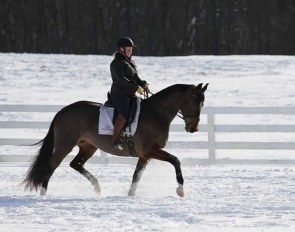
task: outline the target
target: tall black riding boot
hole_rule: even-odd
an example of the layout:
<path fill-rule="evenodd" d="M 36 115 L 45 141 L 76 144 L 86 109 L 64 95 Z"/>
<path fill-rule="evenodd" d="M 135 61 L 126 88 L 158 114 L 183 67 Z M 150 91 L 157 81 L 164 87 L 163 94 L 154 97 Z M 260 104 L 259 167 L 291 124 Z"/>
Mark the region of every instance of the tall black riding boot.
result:
<path fill-rule="evenodd" d="M 120 140 L 120 136 L 122 131 L 124 128 L 127 121 L 120 113 L 118 116 L 118 117 L 115 122 L 113 134 L 112 143 L 112 148 L 118 150 L 123 150 L 122 141 Z"/>

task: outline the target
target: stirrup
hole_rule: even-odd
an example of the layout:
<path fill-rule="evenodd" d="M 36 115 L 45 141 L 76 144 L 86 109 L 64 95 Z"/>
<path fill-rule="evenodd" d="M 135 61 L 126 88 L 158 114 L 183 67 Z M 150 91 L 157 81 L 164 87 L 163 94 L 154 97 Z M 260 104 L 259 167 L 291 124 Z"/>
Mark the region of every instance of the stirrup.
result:
<path fill-rule="evenodd" d="M 121 142 L 114 142 L 112 145 L 112 149 L 117 150 L 123 151 L 124 149 Z"/>

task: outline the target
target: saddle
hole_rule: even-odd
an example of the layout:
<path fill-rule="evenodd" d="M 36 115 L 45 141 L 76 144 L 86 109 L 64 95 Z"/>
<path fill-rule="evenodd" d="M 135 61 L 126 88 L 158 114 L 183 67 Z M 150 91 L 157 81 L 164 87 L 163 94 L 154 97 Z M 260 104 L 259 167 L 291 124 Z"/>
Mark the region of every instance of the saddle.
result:
<path fill-rule="evenodd" d="M 137 101 L 139 100 L 140 102 L 140 98 L 136 97 L 130 97 L 131 101 L 129 107 L 129 115 L 128 115 L 126 127 L 131 125 L 131 124 L 135 119 L 138 106 Z M 115 109 L 114 110 L 113 119 L 113 124 L 114 124 L 118 116 L 118 112 L 115 108 L 110 96 L 110 94 L 108 91 L 107 96 L 107 100 L 104 104 L 104 106 Z"/>
<path fill-rule="evenodd" d="M 134 97 L 135 98 L 131 98 L 131 102 L 130 107 L 129 114 L 126 125 L 122 132 L 121 137 L 122 142 L 128 147 L 129 152 L 132 156 L 136 156 L 134 147 L 133 138 L 132 136 L 135 134 L 137 128 L 139 115 L 140 113 L 140 98 Z M 102 135 L 111 135 L 113 134 L 114 124 L 118 116 L 118 112 L 117 111 L 114 107 L 110 98 L 109 93 L 108 94 L 108 99 L 100 108 L 99 118 L 98 133 Z"/>

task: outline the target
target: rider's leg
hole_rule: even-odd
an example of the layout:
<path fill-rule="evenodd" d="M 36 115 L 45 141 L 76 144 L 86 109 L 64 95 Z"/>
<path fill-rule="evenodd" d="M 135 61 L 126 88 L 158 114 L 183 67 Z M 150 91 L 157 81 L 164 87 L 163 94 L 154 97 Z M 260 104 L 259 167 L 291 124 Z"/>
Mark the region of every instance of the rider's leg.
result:
<path fill-rule="evenodd" d="M 125 126 L 127 121 L 124 117 L 123 115 L 119 114 L 118 113 L 118 117 L 115 122 L 113 134 L 112 143 L 112 148 L 115 149 L 119 150 L 123 150 L 122 143 L 121 139 L 120 138 L 121 133 Z"/>

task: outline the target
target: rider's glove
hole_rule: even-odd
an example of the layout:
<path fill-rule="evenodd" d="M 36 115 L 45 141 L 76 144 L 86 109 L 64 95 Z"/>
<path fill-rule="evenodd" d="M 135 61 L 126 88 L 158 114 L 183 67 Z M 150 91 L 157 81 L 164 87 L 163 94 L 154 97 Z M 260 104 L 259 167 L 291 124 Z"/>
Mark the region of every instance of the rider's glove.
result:
<path fill-rule="evenodd" d="M 141 95 L 145 94 L 144 93 L 144 89 L 140 86 L 138 86 L 138 88 L 136 92 Z"/>

